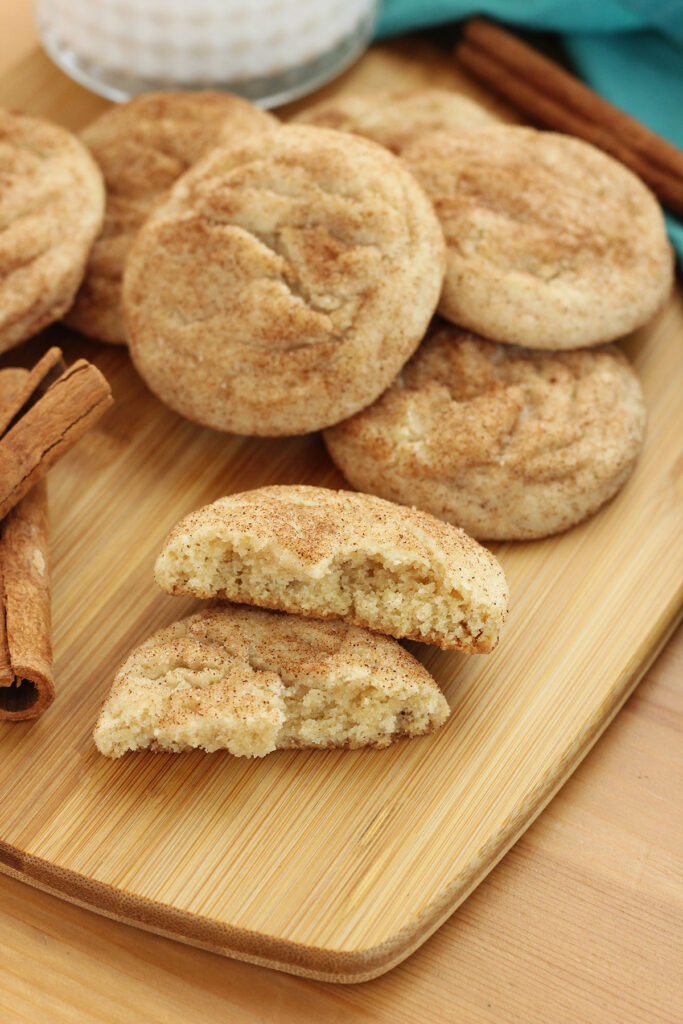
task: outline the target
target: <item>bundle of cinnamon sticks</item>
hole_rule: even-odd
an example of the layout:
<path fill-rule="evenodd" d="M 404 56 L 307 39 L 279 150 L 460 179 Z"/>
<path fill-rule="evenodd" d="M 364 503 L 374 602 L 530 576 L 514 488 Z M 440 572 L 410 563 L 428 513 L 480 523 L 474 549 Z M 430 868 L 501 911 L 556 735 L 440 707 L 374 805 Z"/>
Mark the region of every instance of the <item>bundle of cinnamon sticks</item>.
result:
<path fill-rule="evenodd" d="M 672 211 L 683 214 L 683 154 L 676 147 L 601 97 L 560 66 L 499 27 L 483 19 L 471 19 L 465 26 L 462 39 L 454 51 L 458 61 L 476 77 L 535 121 L 561 132 L 579 137 L 613 155 L 642 178 Z"/>
<path fill-rule="evenodd" d="M 82 358 L 66 369 L 59 348 L 51 348 L 31 371 L 15 368 L 0 370 L 0 619 L 0 719 L 19 720 L 37 717 L 54 700 L 50 598 L 50 570 L 46 473 L 50 467 L 82 437 L 113 402 L 110 388 L 100 371 Z"/>

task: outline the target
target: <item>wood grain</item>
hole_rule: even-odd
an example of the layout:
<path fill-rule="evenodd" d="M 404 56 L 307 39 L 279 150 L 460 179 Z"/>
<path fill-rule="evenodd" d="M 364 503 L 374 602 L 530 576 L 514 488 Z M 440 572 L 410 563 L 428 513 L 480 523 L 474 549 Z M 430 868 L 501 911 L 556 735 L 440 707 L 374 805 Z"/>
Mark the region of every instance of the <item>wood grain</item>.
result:
<path fill-rule="evenodd" d="M 680 813 L 683 761 L 680 755 L 683 715 L 683 628 L 677 634 L 610 728 L 551 804 L 465 903 L 414 955 L 384 977 L 356 986 L 338 986 L 265 970 L 194 949 L 100 917 L 0 875 L 0 1004 L 4 1020 L 35 1024 L 129 1024 L 187 1024 L 200 1018 L 207 1024 L 423 1024 L 668 1024 L 683 1018 L 683 979 L 674 968 L 683 958 L 683 819 Z"/>
<path fill-rule="evenodd" d="M 441 734 L 384 752 L 280 754 L 247 766 L 225 756 L 135 756 L 113 765 L 97 757 L 90 740 L 91 725 L 117 662 L 133 643 L 192 606 L 156 593 L 151 577 L 152 560 L 168 526 L 185 511 L 231 490 L 268 482 L 341 483 L 316 437 L 262 441 L 219 436 L 181 421 L 148 395 L 123 353 L 53 333 L 71 356 L 88 355 L 111 381 L 118 406 L 51 474 L 54 550 L 56 668 L 60 698 L 45 717 L 31 726 L 5 726 L 0 733 L 0 856 L 7 871 L 109 914 L 231 954 L 334 980 L 357 980 L 382 972 L 409 954 L 447 917 L 541 809 L 614 714 L 676 619 L 680 597 L 680 533 L 681 413 L 679 392 L 682 304 L 678 296 L 652 326 L 626 343 L 643 378 L 651 416 L 646 452 L 623 494 L 596 518 L 569 534 L 544 542 L 498 548 L 512 587 L 513 607 L 505 640 L 492 656 L 469 659 L 422 648 L 422 657 L 443 685 L 454 712 Z M 57 91 L 71 89 L 68 111 L 72 126 L 92 112 L 91 98 L 33 57 L 24 72 L 0 86 L 1 101 L 40 113 Z M 378 50 L 345 77 L 341 87 L 401 84 L 448 75 L 434 56 L 418 70 L 397 51 Z"/>

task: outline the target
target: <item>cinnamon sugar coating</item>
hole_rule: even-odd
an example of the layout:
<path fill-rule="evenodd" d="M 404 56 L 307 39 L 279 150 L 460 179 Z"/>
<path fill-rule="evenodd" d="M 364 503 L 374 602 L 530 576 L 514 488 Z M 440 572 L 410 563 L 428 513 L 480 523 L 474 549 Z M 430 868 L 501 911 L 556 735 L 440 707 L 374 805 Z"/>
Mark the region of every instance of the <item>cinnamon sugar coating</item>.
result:
<path fill-rule="evenodd" d="M 374 91 L 368 94 L 344 95 L 322 102 L 297 114 L 293 121 L 354 133 L 370 139 L 398 154 L 410 142 L 426 132 L 441 130 L 467 132 L 496 123 L 497 119 L 477 102 L 459 93 L 443 89 L 434 88 L 408 92 Z"/>
<path fill-rule="evenodd" d="M 432 198 L 448 243 L 447 270 L 439 311 L 448 319 L 494 340 L 545 349 L 569 349 L 610 341 L 648 322 L 669 295 L 673 279 L 673 260 L 660 207 L 651 192 L 630 170 L 590 144 L 569 136 L 517 126 L 498 125 L 465 135 L 441 132 L 422 136 L 402 150 L 401 157 Z"/>
<path fill-rule="evenodd" d="M 70 306 L 81 281 L 91 245 L 101 227 L 104 209 L 104 188 L 100 172 L 86 148 L 67 130 L 36 118 L 0 110 L 0 352 L 19 344 L 62 316 Z"/>
<path fill-rule="evenodd" d="M 185 517 L 171 531 L 156 562 L 155 577 L 161 588 L 172 594 L 189 594 L 204 598 L 217 596 L 238 602 L 276 608 L 314 618 L 337 618 L 397 637 L 405 637 L 470 652 L 487 652 L 496 645 L 507 609 L 507 583 L 496 558 L 463 531 L 428 514 L 369 495 L 309 486 L 270 486 L 225 497 Z"/>
<path fill-rule="evenodd" d="M 124 281 L 124 310 L 133 361 L 150 388 L 169 406 L 193 421 L 224 431 L 271 436 L 304 433 L 337 422 L 373 401 L 390 382 L 421 341 L 440 294 L 445 257 L 443 236 L 428 198 L 396 158 L 375 144 L 355 136 L 308 126 L 286 126 L 212 153 L 179 180 L 142 229 L 129 256 Z"/>
<path fill-rule="evenodd" d="M 81 138 L 91 151 L 104 175 L 107 193 L 104 225 L 90 255 L 86 275 L 75 302 L 66 319 L 70 326 L 100 341 L 122 344 L 126 341 L 120 307 L 121 280 L 127 254 L 138 230 L 157 201 L 185 171 L 214 147 L 235 142 L 252 133 L 272 129 L 279 123 L 275 117 L 237 96 L 211 91 L 187 92 L 177 91 L 145 94 L 108 109 L 82 131 Z"/>
<path fill-rule="evenodd" d="M 624 355 L 614 346 L 564 352 L 541 352 L 492 343 L 461 330 L 446 327 L 427 340 L 392 385 L 374 405 L 324 433 L 330 455 L 354 486 L 392 500 L 413 504 L 464 528 L 475 537 L 500 540 L 531 539 L 562 531 L 588 517 L 616 493 L 631 473 L 644 439 L 646 414 L 640 382 Z"/>
<path fill-rule="evenodd" d="M 155 751 L 179 751 L 200 747 L 210 752 L 223 748 L 238 756 L 262 756 L 275 749 L 307 747 L 384 747 L 403 736 L 423 735 L 442 725 L 449 713 L 448 703 L 425 668 L 395 641 L 339 621 L 319 622 L 265 610 L 218 604 L 162 629 L 136 648 L 119 669 L 95 727 L 94 738 L 100 752 L 114 758 L 129 750 L 149 747 Z"/>

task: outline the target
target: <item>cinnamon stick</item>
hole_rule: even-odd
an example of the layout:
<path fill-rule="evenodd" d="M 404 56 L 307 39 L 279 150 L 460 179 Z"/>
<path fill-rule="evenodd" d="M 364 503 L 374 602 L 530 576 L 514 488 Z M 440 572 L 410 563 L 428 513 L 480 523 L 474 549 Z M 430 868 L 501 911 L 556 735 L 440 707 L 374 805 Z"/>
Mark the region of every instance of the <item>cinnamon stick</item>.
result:
<path fill-rule="evenodd" d="M 4 586 L 1 571 L 0 569 L 0 688 L 8 687 L 14 683 L 16 679 L 11 663 L 11 658 L 8 646 L 5 621 L 4 602 L 1 597 L 4 592 Z M 0 697 L 0 705 L 3 703 Z"/>
<path fill-rule="evenodd" d="M 476 76 L 535 120 L 559 131 L 578 136 L 610 153 L 633 170 L 650 185 L 664 203 L 676 212 L 683 212 L 683 155 L 677 148 L 601 97 L 568 72 L 504 30 L 482 19 L 473 19 L 465 25 L 464 38 L 455 50 L 458 60 Z"/>
<path fill-rule="evenodd" d="M 45 481 L 41 481 L 13 510 L 2 525 L 0 535 L 0 719 L 19 720 L 37 716 L 51 703 L 54 696 L 52 669 L 47 494 Z M 28 385 L 35 384 L 36 376 L 23 369 L 10 368 L 0 371 L 0 420 L 5 421 L 9 411 L 23 405 Z"/>
<path fill-rule="evenodd" d="M 23 368 L 8 368 L 0 371 L 0 420 L 2 419 L 4 411 L 12 409 L 29 373 Z M 4 603 L 2 599 L 3 589 L 2 572 L 0 563 L 0 687 L 5 687 L 10 685 L 14 682 L 15 678 L 7 645 L 5 624 Z"/>
<path fill-rule="evenodd" d="M 0 440 L 0 520 L 4 517 L 45 474 L 49 468 L 79 440 L 102 415 L 113 401 L 108 383 L 96 367 L 82 359 L 73 364 L 48 389 L 42 397 L 14 422 Z"/>
<path fill-rule="evenodd" d="M 24 414 L 28 409 L 66 369 L 61 350 L 56 346 L 49 349 L 30 371 L 17 368 L 8 368 L 3 374 L 14 374 L 18 385 L 12 389 L 8 377 L 0 402 L 0 436 Z"/>
<path fill-rule="evenodd" d="M 9 514 L 3 524 L 0 542 L 0 587 L 2 596 L 0 618 L 0 720 L 22 720 L 37 717 L 52 703 L 55 695 L 52 662 L 47 485 L 44 479 L 38 482 Z"/>
<path fill-rule="evenodd" d="M 64 372 L 61 350 L 52 347 L 30 372 L 12 368 L 0 371 L 0 518 L 2 522 L 0 533 L 0 720 L 21 720 L 39 716 L 51 703 L 55 695 L 52 665 L 48 519 L 46 473 L 49 467 L 78 441 L 113 401 L 109 386 L 100 372 L 85 360 L 79 360 Z"/>

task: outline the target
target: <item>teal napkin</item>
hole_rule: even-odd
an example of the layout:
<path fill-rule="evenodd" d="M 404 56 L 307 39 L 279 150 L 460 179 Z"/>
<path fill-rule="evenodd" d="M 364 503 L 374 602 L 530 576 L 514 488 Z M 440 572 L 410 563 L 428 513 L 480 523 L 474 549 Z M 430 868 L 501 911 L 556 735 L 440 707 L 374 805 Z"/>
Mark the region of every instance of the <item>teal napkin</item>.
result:
<path fill-rule="evenodd" d="M 679 0 L 517 0 L 482 0 L 476 5 L 460 0 L 384 0 L 376 31 L 378 38 L 458 20 L 478 14 L 521 27 L 562 33 L 564 45 L 579 74 L 593 89 L 683 150 L 683 2 Z M 666 212 L 668 233 L 679 260 L 683 265 L 683 221 Z"/>

